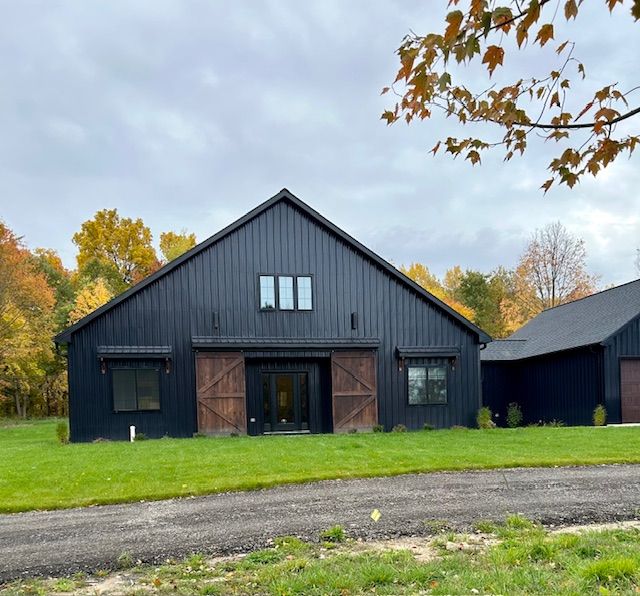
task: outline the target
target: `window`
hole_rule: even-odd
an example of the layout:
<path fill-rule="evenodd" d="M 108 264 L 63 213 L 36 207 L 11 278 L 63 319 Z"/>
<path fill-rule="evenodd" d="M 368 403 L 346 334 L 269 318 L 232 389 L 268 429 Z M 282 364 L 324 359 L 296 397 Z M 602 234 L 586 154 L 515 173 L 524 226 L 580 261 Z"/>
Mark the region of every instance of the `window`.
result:
<path fill-rule="evenodd" d="M 259 275 L 259 301 L 261 310 L 276 310 L 276 303 L 278 310 L 284 311 L 290 311 L 294 310 L 305 311 L 311 311 L 313 307 L 312 284 L 312 277 L 308 275 L 303 276 L 283 275 Z"/>
<path fill-rule="evenodd" d="M 312 292 L 311 277 L 307 276 L 299 276 L 297 279 L 298 310 L 312 310 Z"/>
<path fill-rule="evenodd" d="M 447 367 L 444 365 L 431 365 L 429 366 L 410 366 L 407 368 L 408 382 L 408 399 L 409 405 L 438 404 L 447 404 Z"/>
<path fill-rule="evenodd" d="M 264 310 L 271 310 L 275 309 L 275 276 L 260 276 L 260 308 Z"/>
<path fill-rule="evenodd" d="M 123 368 L 112 370 L 113 390 L 113 406 L 115 412 L 127 411 L 160 410 L 159 381 L 159 369 L 153 368 Z"/>
<path fill-rule="evenodd" d="M 278 276 L 279 302 L 279 308 L 282 310 L 294 310 L 294 290 L 293 286 L 294 280 L 292 276 Z"/>

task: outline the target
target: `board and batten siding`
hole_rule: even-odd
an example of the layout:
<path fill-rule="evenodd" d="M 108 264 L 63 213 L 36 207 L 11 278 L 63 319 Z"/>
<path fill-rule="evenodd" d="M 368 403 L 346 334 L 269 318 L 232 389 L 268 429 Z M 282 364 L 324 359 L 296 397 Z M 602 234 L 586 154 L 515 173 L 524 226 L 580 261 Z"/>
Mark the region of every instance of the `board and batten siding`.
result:
<path fill-rule="evenodd" d="M 598 345 L 564 351 L 516 361 L 486 361 L 482 363 L 483 372 L 483 402 L 499 414 L 498 422 L 504 425 L 508 404 L 515 401 L 521 406 L 525 424 L 557 420 L 569 425 L 592 425 L 592 413 L 597 404 L 603 403 L 603 350 Z"/>
<path fill-rule="evenodd" d="M 377 382 L 379 421 L 387 430 L 400 423 L 416 430 L 428 422 L 434 426 L 473 425 L 480 398 L 479 344 L 477 335 L 436 305 L 432 304 L 288 201 L 280 201 L 205 249 L 73 333 L 69 346 L 70 422 L 73 441 L 91 440 L 99 437 L 126 438 L 130 423 L 149 436 L 191 436 L 196 430 L 195 359 L 191 343 L 192 336 L 315 338 L 379 338 Z M 171 345 L 173 353 L 170 374 L 161 373 L 161 413 L 113 413 L 109 373 L 101 374 L 96 351 L 98 345 Z M 395 346 L 456 346 L 461 354 L 450 376 L 448 405 L 408 406 L 405 373 L 398 370 Z M 312 275 L 313 311 L 260 311 L 258 307 L 258 274 Z M 351 312 L 358 312 L 358 329 L 351 329 Z M 214 312 L 218 312 L 219 326 L 214 329 Z"/>

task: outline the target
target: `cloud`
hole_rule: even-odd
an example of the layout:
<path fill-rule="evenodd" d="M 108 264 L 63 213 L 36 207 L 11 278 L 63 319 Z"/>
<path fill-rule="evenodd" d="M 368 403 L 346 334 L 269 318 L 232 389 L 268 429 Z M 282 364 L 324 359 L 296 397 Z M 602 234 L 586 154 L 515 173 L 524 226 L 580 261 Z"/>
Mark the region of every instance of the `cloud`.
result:
<path fill-rule="evenodd" d="M 70 267 L 75 263 L 71 235 L 98 209 L 115 206 L 128 216 L 142 217 L 155 233 L 185 227 L 204 239 L 285 186 L 360 240 L 396 263 L 423 261 L 438 275 L 454 264 L 490 271 L 498 265 L 513 265 L 533 230 L 557 219 L 586 240 L 590 266 L 608 283 L 627 281 L 635 275 L 633 260 L 640 230 L 638 158 L 619 162 L 594 180 L 586 178 L 575 190 L 555 189 L 544 198 L 538 189 L 557 146 L 534 141 L 525 157 L 504 164 L 499 155 L 485 157 L 481 166 L 428 153 L 437 139 L 458 130 L 450 120 L 387 127 L 378 118 L 392 99 L 379 93 L 394 78 L 398 63 L 394 52 L 409 29 L 424 33 L 439 28 L 446 7 L 416 0 L 303 3 L 290 1 L 212 3 L 205 0 L 143 0 L 133 3 L 14 3 L 5 12 L 0 57 L 0 180 L 3 189 L 0 216 L 32 245 L 56 248 Z M 623 6 L 611 18 L 601 2 L 585 5 L 576 26 L 557 27 L 557 42 L 565 33 L 578 39 L 576 51 L 587 66 L 588 80 L 581 85 L 590 93 L 612 78 L 624 89 L 632 87 L 640 42 Z M 507 68 L 543 68 L 553 51 L 509 57 Z"/>

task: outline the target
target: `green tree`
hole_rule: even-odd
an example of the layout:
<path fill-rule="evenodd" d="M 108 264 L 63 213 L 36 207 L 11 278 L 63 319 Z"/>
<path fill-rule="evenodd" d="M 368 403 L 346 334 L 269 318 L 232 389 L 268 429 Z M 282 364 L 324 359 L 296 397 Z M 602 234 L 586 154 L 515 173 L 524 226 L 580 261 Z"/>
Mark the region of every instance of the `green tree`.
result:
<path fill-rule="evenodd" d="M 439 114 L 451 119 L 450 127 L 466 125 L 480 130 L 479 136 L 448 136 L 437 143 L 433 149 L 434 155 L 441 146 L 454 157 L 462 155 L 473 164 L 481 162 L 481 152 L 496 148 L 503 149 L 506 161 L 526 151 L 530 139 L 541 136 L 560 145 L 549 165 L 551 176 L 542 186 L 545 192 L 556 182 L 572 187 L 586 174 L 596 175 L 623 153 L 631 154 L 640 140 L 637 133 L 640 107 L 628 104 L 639 87 L 631 84 L 631 90 L 621 89 L 615 80 L 594 91 L 580 81 L 587 78 L 587 69 L 576 56 L 576 44 L 563 36 L 552 44 L 563 20 L 575 20 L 583 3 L 579 0 L 506 0 L 502 3 L 486 0 L 449 0 L 455 9 L 447 13 L 442 30 L 422 35 L 412 33 L 406 36 L 398 50 L 400 65 L 394 84 L 383 89 L 383 94 L 392 89 L 399 98 L 381 117 L 390 124 L 402 119 L 409 123 L 415 119 L 428 120 Z M 492 76 L 518 49 L 529 54 L 528 71 L 515 73 L 514 81 L 501 84 L 490 82 Z M 640 0 L 606 0 L 599 6 L 612 12 L 622 5 L 630 6 L 633 20 L 640 20 Z M 598 84 L 610 74 L 606 72 L 595 72 L 593 79 Z M 553 68 L 545 73 L 540 66 L 553 61 Z M 499 131 L 497 137 L 489 136 L 490 131 Z M 598 34 L 595 29 L 592 38 L 597 42 Z M 627 126 L 615 127 L 622 120 Z"/>
<path fill-rule="evenodd" d="M 127 287 L 135 283 L 159 268 L 159 262 L 152 244 L 152 235 L 150 229 L 139 219 L 121 218 L 116 209 L 97 211 L 94 218 L 83 223 L 80 231 L 73 235 L 73 242 L 78 246 L 77 264 L 80 275 L 92 263 L 104 264 L 115 268 L 122 284 Z"/>
<path fill-rule="evenodd" d="M 467 270 L 456 277 L 455 288 L 452 293 L 455 299 L 474 311 L 473 322 L 494 337 L 503 337 L 505 333 L 505 326 L 500 308 L 501 303 L 504 297 L 506 290 L 499 277 L 471 270 Z M 454 275 L 445 277 L 451 284 L 451 279 Z"/>
<path fill-rule="evenodd" d="M 35 266 L 45 277 L 50 288 L 54 291 L 55 301 L 53 316 L 53 333 L 58 333 L 68 325 L 69 314 L 74 304 L 76 292 L 72 273 L 65 268 L 58 254 L 52 249 L 37 248 L 33 253 L 33 258 Z M 41 403 L 40 413 L 49 416 L 65 416 L 68 412 L 67 402 L 68 398 L 67 383 L 67 362 L 64 354 L 54 350 L 50 359 L 44 359 L 40 364 L 44 375 L 40 387 L 41 400 L 34 400 L 33 405 L 37 406 Z"/>
<path fill-rule="evenodd" d="M 53 289 L 55 298 L 54 315 L 55 332 L 61 331 L 67 324 L 68 316 L 74 302 L 75 296 L 75 291 L 72 274 L 64 266 L 57 252 L 51 249 L 37 248 L 33 254 L 33 258 L 36 269 L 44 275 L 49 286 Z"/>
<path fill-rule="evenodd" d="M 99 280 L 103 281 L 114 296 L 125 291 L 130 286 L 123 279 L 115 264 L 93 257 L 84 263 L 83 267 L 75 272 L 74 279 L 74 283 L 76 290 Z"/>
<path fill-rule="evenodd" d="M 196 245 L 196 237 L 194 233 L 189 233 L 184 229 L 177 233 L 171 231 L 162 233 L 160 234 L 160 249 L 166 263 L 171 261 L 188 251 Z"/>

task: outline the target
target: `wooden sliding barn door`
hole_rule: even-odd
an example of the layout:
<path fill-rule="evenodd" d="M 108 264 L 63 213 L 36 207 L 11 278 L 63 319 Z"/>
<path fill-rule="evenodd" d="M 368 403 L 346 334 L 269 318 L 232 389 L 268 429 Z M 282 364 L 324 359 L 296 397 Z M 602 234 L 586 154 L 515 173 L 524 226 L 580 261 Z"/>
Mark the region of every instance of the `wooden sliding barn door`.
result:
<path fill-rule="evenodd" d="M 376 356 L 374 351 L 355 351 L 353 352 L 333 352 L 331 360 L 332 392 L 333 426 L 335 432 L 344 432 L 354 429 L 369 429 L 377 424 L 377 396 L 376 389 L 377 379 Z"/>
<path fill-rule="evenodd" d="M 196 384 L 198 431 L 205 434 L 246 433 L 246 400 L 244 355 L 239 352 L 221 352 L 217 353 L 197 353 L 196 358 Z"/>

